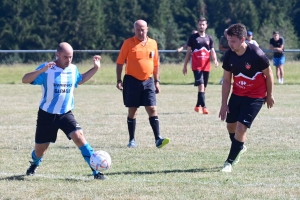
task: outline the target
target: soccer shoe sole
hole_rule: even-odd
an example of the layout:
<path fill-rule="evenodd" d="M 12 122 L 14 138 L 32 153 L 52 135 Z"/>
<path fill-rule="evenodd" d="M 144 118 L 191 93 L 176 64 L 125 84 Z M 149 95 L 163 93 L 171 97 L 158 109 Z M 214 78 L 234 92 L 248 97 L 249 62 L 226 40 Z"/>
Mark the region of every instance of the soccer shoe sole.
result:
<path fill-rule="evenodd" d="M 170 139 L 168 138 L 164 138 L 164 140 L 163 140 L 161 145 L 157 146 L 157 148 L 161 148 L 169 143 Z"/>
<path fill-rule="evenodd" d="M 239 153 L 235 160 L 233 161 L 232 166 L 234 166 L 239 163 L 241 155 L 245 153 L 247 150 L 247 148 L 244 144 L 243 148 Z"/>

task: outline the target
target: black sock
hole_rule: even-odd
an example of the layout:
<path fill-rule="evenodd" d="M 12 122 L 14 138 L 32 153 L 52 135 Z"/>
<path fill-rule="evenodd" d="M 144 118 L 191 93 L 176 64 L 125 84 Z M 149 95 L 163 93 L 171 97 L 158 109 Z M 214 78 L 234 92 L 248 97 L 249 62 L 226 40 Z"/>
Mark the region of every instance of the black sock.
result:
<path fill-rule="evenodd" d="M 227 161 L 227 163 L 228 161 L 231 165 L 233 162 L 236 158 L 239 153 L 243 148 L 244 142 L 241 142 L 237 140 L 234 137 L 232 140 L 232 143 L 230 151 L 228 156 Z"/>
<path fill-rule="evenodd" d="M 205 107 L 205 93 L 203 92 L 199 92 L 198 95 L 198 100 L 201 106 L 201 107 Z"/>
<path fill-rule="evenodd" d="M 155 141 L 156 140 L 160 139 L 159 124 L 159 121 L 158 116 L 153 116 L 149 118 L 149 121 L 153 131 L 155 137 Z"/>
<path fill-rule="evenodd" d="M 197 102 L 196 107 L 199 107 L 201 104 L 201 99 L 200 101 L 201 97 L 201 93 L 199 91 L 198 93 Z"/>
<path fill-rule="evenodd" d="M 231 142 L 233 141 L 235 134 L 236 133 L 229 133 L 229 135 Z"/>
<path fill-rule="evenodd" d="M 128 129 L 129 135 L 129 140 L 132 141 L 130 140 L 134 139 L 135 130 L 136 126 L 136 119 L 132 119 L 128 117 L 127 120 Z"/>

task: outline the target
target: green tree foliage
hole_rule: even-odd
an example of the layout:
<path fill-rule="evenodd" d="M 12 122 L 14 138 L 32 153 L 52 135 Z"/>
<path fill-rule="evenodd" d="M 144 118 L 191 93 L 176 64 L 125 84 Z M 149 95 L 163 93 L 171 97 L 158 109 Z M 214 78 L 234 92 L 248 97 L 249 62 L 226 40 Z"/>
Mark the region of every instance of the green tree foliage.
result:
<path fill-rule="evenodd" d="M 255 38 L 262 48 L 268 49 L 273 30 L 278 30 L 285 39 L 285 48 L 300 48 L 299 38 L 300 34 L 300 0 L 291 0 L 287 1 L 277 0 L 245 0 L 241 1 L 231 0 L 224 1 L 216 0 L 162 0 L 158 1 L 154 0 L 71 0 L 0 0 L 0 49 L 8 50 L 56 49 L 58 43 L 65 41 L 70 43 L 76 49 L 109 49 L 120 49 L 124 40 L 134 35 L 133 24 L 137 19 L 143 19 L 147 21 L 149 26 L 149 36 L 157 40 L 160 49 L 175 50 L 186 42 L 192 30 L 196 29 L 197 20 L 201 17 L 206 17 L 208 21 L 208 34 L 212 35 L 215 42 L 215 47 L 218 51 L 218 39 L 223 33 L 224 29 L 234 23 L 242 23 L 246 25 L 247 29 L 253 31 Z M 50 60 L 54 57 L 53 53 L 47 54 L 37 53 L 27 54 L 23 53 L 7 54 L 1 53 L 0 57 L 1 61 L 6 63 Z M 184 53 L 166 53 L 161 55 L 161 62 L 182 62 Z M 92 55 L 76 53 L 74 57 L 75 61 L 80 61 Z M 117 54 L 109 54 L 113 61 Z"/>

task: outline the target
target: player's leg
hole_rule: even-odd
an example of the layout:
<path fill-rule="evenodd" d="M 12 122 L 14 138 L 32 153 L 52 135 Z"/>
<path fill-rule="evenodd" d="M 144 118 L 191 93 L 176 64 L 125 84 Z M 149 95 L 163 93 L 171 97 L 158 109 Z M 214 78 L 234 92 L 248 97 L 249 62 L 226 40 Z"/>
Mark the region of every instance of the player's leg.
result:
<path fill-rule="evenodd" d="M 201 89 L 200 87 L 201 93 L 201 98 L 202 100 L 200 101 L 203 101 L 203 105 L 202 108 L 203 114 L 208 114 L 209 112 L 206 106 L 205 99 L 205 93 L 208 82 L 209 76 L 209 72 L 205 71 L 202 71 L 202 76 L 201 80 L 203 80 L 203 84 L 201 84 Z"/>
<path fill-rule="evenodd" d="M 276 69 L 276 76 L 279 84 L 281 84 L 281 79 L 279 65 L 280 65 L 279 60 L 280 62 L 280 58 L 273 58 L 273 63 Z"/>
<path fill-rule="evenodd" d="M 93 173 L 94 178 L 97 179 L 105 180 L 107 178 L 103 175 L 104 174 L 99 172 L 92 169 L 90 165 L 90 158 L 94 151 L 90 144 L 89 144 L 85 138 L 81 127 L 75 118 L 71 111 L 69 111 L 69 112 L 60 116 L 60 129 L 65 133 L 68 138 L 68 139 L 72 139 L 72 140 L 79 149 L 81 153 L 81 154 L 88 165 L 91 169 Z"/>
<path fill-rule="evenodd" d="M 136 120 L 137 111 L 141 103 L 141 93 L 143 89 L 143 86 L 141 81 L 134 78 L 134 77 L 127 75 L 125 75 L 123 81 L 123 100 L 124 104 L 128 109 L 127 123 L 129 136 L 129 142 L 127 146 L 130 148 L 134 148 L 138 146 L 137 145 L 135 138 Z"/>
<path fill-rule="evenodd" d="M 200 84 L 201 86 L 200 78 L 201 80 L 200 74 L 201 76 L 200 71 L 194 70 L 193 69 L 194 78 L 195 82 L 194 80 L 194 86 L 196 86 L 198 88 L 197 93 L 197 100 L 196 105 L 194 109 L 194 111 L 199 113 L 200 111 L 201 113 L 201 88 Z"/>
<path fill-rule="evenodd" d="M 55 142 L 56 140 L 58 128 L 56 124 L 56 115 L 51 114 L 39 109 L 37 119 L 37 121 L 35 139 L 35 147 L 33 151 L 31 153 L 32 161 L 30 161 L 30 167 L 26 170 L 26 175 L 33 175 L 37 172 L 36 171 L 41 164 L 44 155 L 50 144 L 50 142 Z"/>
<path fill-rule="evenodd" d="M 156 147 L 160 148 L 164 146 L 169 143 L 169 138 L 165 138 L 160 135 L 159 120 L 157 112 L 156 101 L 156 95 L 154 83 L 152 78 L 151 78 L 148 80 L 143 82 L 144 88 L 143 92 L 142 93 L 142 106 L 145 106 L 145 109 L 148 114 L 149 118 L 149 122 L 152 128 L 154 135 L 156 146 Z"/>
<path fill-rule="evenodd" d="M 280 83 L 283 84 L 284 82 L 284 69 L 283 65 L 285 62 L 285 57 L 281 57 L 280 59 L 280 63 L 278 67 L 279 69 L 280 79 Z"/>
<path fill-rule="evenodd" d="M 232 170 L 232 163 L 228 162 L 228 159 L 232 159 L 231 156 L 232 158 L 233 145 L 235 142 L 235 136 L 238 118 L 240 111 L 240 107 L 241 101 L 243 101 L 242 97 L 237 96 L 233 94 L 232 94 L 229 99 L 228 105 L 230 113 L 227 113 L 226 120 L 227 124 L 227 128 L 231 142 L 231 145 L 229 153 L 227 158 L 223 166 L 222 171 L 225 172 L 231 172 Z"/>

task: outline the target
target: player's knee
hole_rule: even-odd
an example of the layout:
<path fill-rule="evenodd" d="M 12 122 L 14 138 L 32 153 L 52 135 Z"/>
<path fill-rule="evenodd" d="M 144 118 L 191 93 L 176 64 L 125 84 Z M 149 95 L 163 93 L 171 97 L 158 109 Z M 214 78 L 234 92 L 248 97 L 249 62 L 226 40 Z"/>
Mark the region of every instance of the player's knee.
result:
<path fill-rule="evenodd" d="M 83 131 L 81 130 L 78 130 L 74 131 L 74 132 L 70 134 L 71 139 L 76 143 L 84 140 L 84 138 Z"/>

